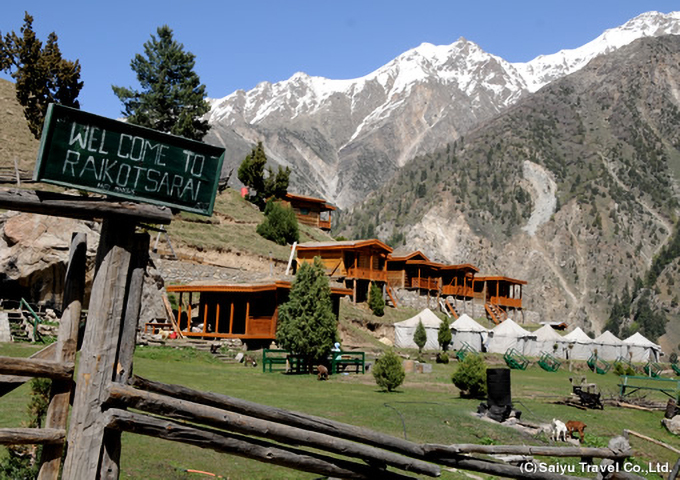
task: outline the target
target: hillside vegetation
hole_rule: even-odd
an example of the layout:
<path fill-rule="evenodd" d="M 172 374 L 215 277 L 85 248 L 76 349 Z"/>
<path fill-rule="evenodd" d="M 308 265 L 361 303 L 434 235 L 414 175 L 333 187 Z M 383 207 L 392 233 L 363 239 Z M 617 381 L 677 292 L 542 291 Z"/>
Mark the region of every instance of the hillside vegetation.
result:
<path fill-rule="evenodd" d="M 530 281 L 523 291 L 523 305 L 539 313 L 542 321 L 564 321 L 585 327 L 586 331 L 599 332 L 609 317 L 614 301 L 643 280 L 650 279 L 653 309 L 668 316 L 667 331 L 674 332 L 679 324 L 678 287 L 680 280 L 680 259 L 669 250 L 680 214 L 680 134 L 677 129 L 680 111 L 674 80 L 680 75 L 680 37 L 671 36 L 640 40 L 616 52 L 596 58 L 583 70 L 554 82 L 458 140 L 453 138 L 447 147 L 412 160 L 391 182 L 340 218 L 338 233 L 352 239 L 375 235 L 400 249 L 420 250 L 440 261 L 477 264 L 481 274 L 505 275 Z M 676 337 L 664 345 L 673 350 L 680 340 Z M 653 276 L 647 273 L 654 264 Z"/>

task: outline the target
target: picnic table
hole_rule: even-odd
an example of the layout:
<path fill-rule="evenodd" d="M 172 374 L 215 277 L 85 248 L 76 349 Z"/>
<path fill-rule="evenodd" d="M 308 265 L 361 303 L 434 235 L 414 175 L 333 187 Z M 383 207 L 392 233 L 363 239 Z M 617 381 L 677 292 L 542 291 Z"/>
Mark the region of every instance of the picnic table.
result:
<path fill-rule="evenodd" d="M 336 351 L 331 353 L 331 373 L 341 373 L 345 372 L 349 369 L 353 369 L 358 374 L 360 369 L 362 374 L 365 373 L 365 352 L 353 351 L 342 351 L 338 352 Z"/>
<path fill-rule="evenodd" d="M 267 371 L 272 372 L 275 365 L 283 365 L 283 368 L 278 368 L 278 370 L 283 370 L 288 373 L 301 373 L 303 370 L 305 362 L 303 357 L 299 355 L 295 355 L 284 349 L 264 349 L 262 359 L 263 372 Z"/>

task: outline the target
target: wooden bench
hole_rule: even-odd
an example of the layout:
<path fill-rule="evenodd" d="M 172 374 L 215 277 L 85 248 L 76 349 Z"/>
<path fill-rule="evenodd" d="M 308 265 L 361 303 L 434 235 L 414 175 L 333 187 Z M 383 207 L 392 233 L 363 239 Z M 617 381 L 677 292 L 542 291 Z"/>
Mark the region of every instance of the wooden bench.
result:
<path fill-rule="evenodd" d="M 352 368 L 357 374 L 361 369 L 361 373 L 365 373 L 365 352 L 353 352 L 343 351 L 341 352 L 331 352 L 331 373 L 341 373 L 346 372 L 348 368 Z"/>
<path fill-rule="evenodd" d="M 289 373 L 302 373 L 304 366 L 304 361 L 302 356 L 291 354 L 289 351 L 281 349 L 264 349 L 262 359 L 263 372 L 266 372 L 268 366 L 268 371 L 272 373 L 274 365 L 283 365 L 284 368 L 278 370 L 283 370 Z"/>
<path fill-rule="evenodd" d="M 631 395 L 641 390 L 658 391 L 666 395 L 675 400 L 680 390 L 680 380 L 670 379 L 639 376 L 630 376 L 624 375 L 620 377 L 623 382 L 617 385 L 620 387 L 620 396 L 626 396 Z"/>

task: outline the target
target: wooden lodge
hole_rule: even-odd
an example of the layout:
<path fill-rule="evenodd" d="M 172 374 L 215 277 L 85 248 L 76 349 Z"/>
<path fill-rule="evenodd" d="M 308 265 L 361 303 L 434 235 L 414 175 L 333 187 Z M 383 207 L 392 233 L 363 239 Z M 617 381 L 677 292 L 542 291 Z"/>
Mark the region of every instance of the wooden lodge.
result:
<path fill-rule="evenodd" d="M 290 205 L 293 209 L 299 222 L 303 224 L 318 228 L 329 232 L 331 228 L 331 214 L 336 208 L 328 203 L 323 199 L 287 193 L 284 198 L 284 202 Z"/>
<path fill-rule="evenodd" d="M 473 284 L 478 268 L 470 264 L 462 264 L 458 265 L 441 265 L 439 271 L 441 283 L 441 296 L 452 296 L 458 300 L 471 300 L 474 296 Z"/>
<path fill-rule="evenodd" d="M 522 286 L 527 284 L 527 281 L 515 279 L 503 276 L 474 276 L 473 283 L 474 297 L 476 302 L 484 303 L 487 314 L 487 316 L 497 324 L 508 318 L 508 312 L 522 312 Z"/>
<path fill-rule="evenodd" d="M 387 260 L 393 249 L 377 239 L 369 240 L 353 240 L 334 242 L 314 242 L 297 245 L 297 266 L 306 263 L 312 263 L 315 257 L 320 257 L 329 276 L 343 283 L 347 288 L 351 288 L 354 303 L 367 300 L 371 282 L 378 284 L 381 288 L 385 286 L 394 306 L 396 303 L 387 284 Z"/>
<path fill-rule="evenodd" d="M 415 251 L 408 255 L 398 256 L 390 255 L 387 260 L 387 280 L 391 288 L 413 289 L 428 292 L 438 292 L 440 287 L 440 264 L 431 261 L 421 251 Z"/>
<path fill-rule="evenodd" d="M 291 282 L 279 280 L 267 283 L 237 284 L 208 284 L 201 282 L 166 287 L 167 292 L 179 294 L 178 302 L 177 321 L 179 329 L 183 336 L 221 339 L 236 338 L 255 345 L 267 345 L 275 338 L 279 306 L 288 300 Z M 353 294 L 351 290 L 337 287 L 331 287 L 333 310 L 337 318 L 339 314 L 339 300 L 341 296 Z"/>

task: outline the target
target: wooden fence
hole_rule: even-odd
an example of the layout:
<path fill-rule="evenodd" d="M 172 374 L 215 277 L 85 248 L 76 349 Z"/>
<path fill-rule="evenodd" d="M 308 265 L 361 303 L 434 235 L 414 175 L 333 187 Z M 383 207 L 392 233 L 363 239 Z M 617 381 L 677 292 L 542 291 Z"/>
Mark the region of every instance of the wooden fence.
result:
<path fill-rule="evenodd" d="M 519 454 L 610 458 L 620 462 L 633 454 L 629 449 L 621 451 L 603 448 L 449 445 L 419 444 L 371 430 L 297 412 L 288 411 L 209 392 L 201 392 L 177 385 L 170 385 L 140 378 L 132 374 L 132 363 L 140 308 L 143 277 L 148 258 L 149 235 L 135 232 L 139 222 L 168 224 L 172 215 L 163 209 L 126 203 L 95 200 L 96 206 L 81 198 L 34 192 L 9 193 L 0 189 L 0 207 L 80 218 L 104 218 L 86 327 L 84 332 L 68 430 L 69 397 L 74 388 L 73 375 L 85 270 L 85 240 L 81 234 L 74 237 L 67 275 L 64 313 L 57 343 L 26 359 L 0 358 L 0 394 L 8 392 L 31 377 L 53 378 L 50 404 L 44 429 L 0 429 L 0 444 L 45 443 L 39 479 L 58 479 L 63 448 L 68 444 L 62 475 L 64 479 L 118 478 L 121 432 L 130 432 L 194 445 L 316 474 L 350 479 L 406 479 L 412 474 L 436 477 L 440 475 L 440 465 L 512 478 L 563 479 L 572 477 L 551 473 L 529 473 L 518 467 L 471 456 L 475 454 Z"/>

